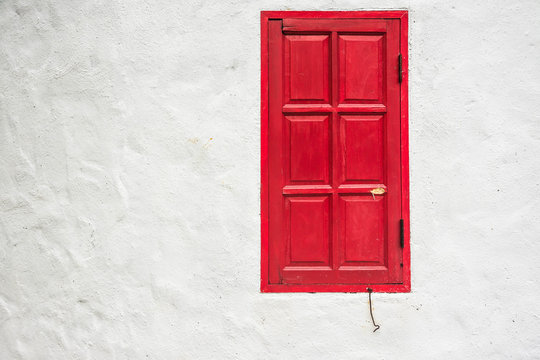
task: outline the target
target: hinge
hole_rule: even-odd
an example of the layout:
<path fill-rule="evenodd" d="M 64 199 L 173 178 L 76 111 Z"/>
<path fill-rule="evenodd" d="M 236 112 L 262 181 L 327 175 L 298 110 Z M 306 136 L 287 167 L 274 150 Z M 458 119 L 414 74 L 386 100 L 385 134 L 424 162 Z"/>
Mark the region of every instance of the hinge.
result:
<path fill-rule="evenodd" d="M 399 83 L 403 82 L 402 81 L 402 56 L 400 53 L 398 56 L 398 71 Z"/>
<path fill-rule="evenodd" d="M 402 219 L 400 219 L 400 244 L 401 248 L 404 248 L 404 220 Z"/>

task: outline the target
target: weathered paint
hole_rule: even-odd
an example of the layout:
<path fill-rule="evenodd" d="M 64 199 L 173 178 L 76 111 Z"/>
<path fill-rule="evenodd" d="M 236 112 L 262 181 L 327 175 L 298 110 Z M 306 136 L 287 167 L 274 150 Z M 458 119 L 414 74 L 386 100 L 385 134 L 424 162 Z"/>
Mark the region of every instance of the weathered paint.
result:
<path fill-rule="evenodd" d="M 426 1 L 178 1 L 52 1 L 28 2 L 9 0 L 0 2 L 0 162 L 0 359 L 419 359 L 528 359 L 540 357 L 540 306 L 536 297 L 540 290 L 540 201 L 539 197 L 540 109 L 540 5 L 537 0 L 516 2 Z M 379 8 L 409 8 L 409 57 L 412 293 L 373 295 L 375 317 L 381 329 L 373 334 L 366 294 L 260 294 L 259 289 L 260 220 L 259 213 L 260 54 L 259 31 L 260 10 L 355 10 Z"/>

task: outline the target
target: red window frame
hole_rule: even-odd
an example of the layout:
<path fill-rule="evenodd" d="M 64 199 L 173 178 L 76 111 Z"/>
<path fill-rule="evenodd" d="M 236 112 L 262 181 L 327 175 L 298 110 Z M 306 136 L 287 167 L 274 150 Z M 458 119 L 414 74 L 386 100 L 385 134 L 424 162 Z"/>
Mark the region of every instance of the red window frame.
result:
<path fill-rule="evenodd" d="M 261 18 L 261 261 L 260 286 L 261 292 L 367 292 L 368 288 L 375 292 L 387 292 L 391 293 L 410 292 L 411 288 L 410 259 L 410 242 L 409 177 L 408 104 L 408 13 L 405 9 L 395 11 L 261 11 Z M 268 137 L 269 115 L 269 91 L 268 87 L 269 73 L 268 25 L 270 19 L 286 19 L 288 18 L 325 19 L 347 18 L 352 19 L 399 19 L 400 23 L 400 51 L 402 58 L 402 85 L 400 90 L 401 166 L 401 185 L 402 189 L 401 206 L 401 212 L 404 224 L 403 275 L 403 284 L 273 284 L 269 283 L 269 186 Z"/>

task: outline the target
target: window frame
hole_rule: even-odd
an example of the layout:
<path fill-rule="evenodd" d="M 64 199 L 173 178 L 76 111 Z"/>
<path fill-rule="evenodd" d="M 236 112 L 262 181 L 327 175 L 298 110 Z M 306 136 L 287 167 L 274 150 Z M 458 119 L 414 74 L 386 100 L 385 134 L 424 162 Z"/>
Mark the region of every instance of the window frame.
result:
<path fill-rule="evenodd" d="M 366 292 L 370 289 L 375 292 L 399 293 L 411 291 L 410 246 L 409 170 L 408 110 L 408 10 L 390 10 L 388 11 L 261 11 L 261 156 L 261 187 L 260 191 L 261 229 L 261 250 L 260 291 L 264 293 L 285 292 Z M 398 19 L 400 23 L 400 51 L 402 58 L 402 81 L 400 90 L 401 152 L 401 185 L 402 189 L 401 212 L 404 224 L 403 273 L 403 283 L 397 284 L 269 284 L 269 223 L 268 219 L 269 193 L 268 133 L 269 117 L 269 95 L 268 82 L 269 78 L 268 63 L 268 24 L 270 19 L 285 19 L 287 18 L 325 19 L 340 18 L 363 19 L 373 18 L 382 19 Z"/>

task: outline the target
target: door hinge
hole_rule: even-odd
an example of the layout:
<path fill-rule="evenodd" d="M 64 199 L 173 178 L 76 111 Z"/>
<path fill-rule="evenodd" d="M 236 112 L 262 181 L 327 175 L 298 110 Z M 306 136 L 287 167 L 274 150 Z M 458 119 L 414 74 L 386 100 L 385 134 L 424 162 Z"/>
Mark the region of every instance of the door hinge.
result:
<path fill-rule="evenodd" d="M 400 219 L 400 247 L 403 248 L 404 248 L 404 220 L 402 219 Z"/>
<path fill-rule="evenodd" d="M 398 56 L 398 73 L 399 83 L 403 82 L 402 81 L 402 56 L 400 53 Z"/>

